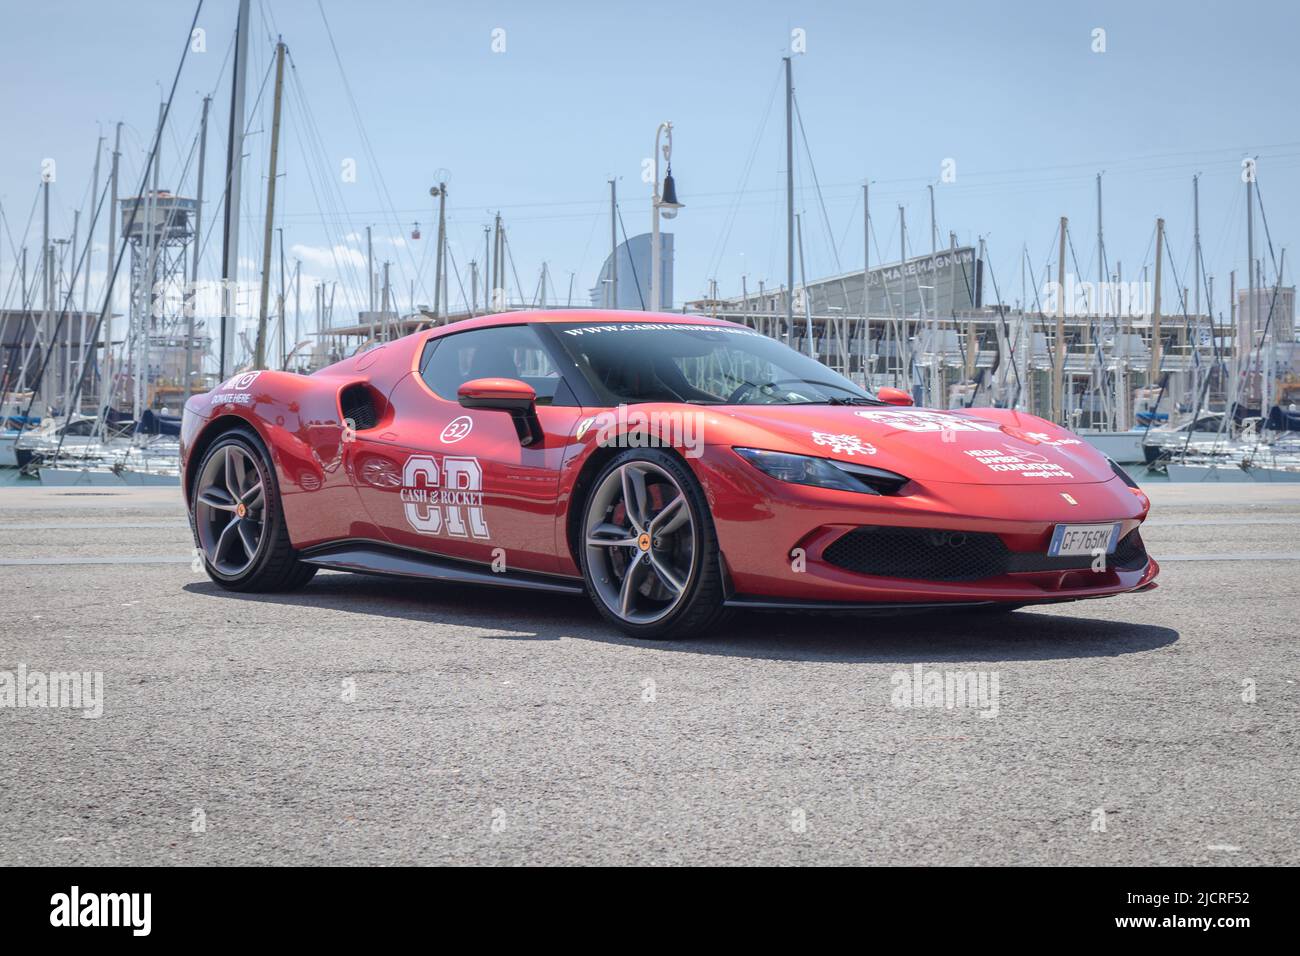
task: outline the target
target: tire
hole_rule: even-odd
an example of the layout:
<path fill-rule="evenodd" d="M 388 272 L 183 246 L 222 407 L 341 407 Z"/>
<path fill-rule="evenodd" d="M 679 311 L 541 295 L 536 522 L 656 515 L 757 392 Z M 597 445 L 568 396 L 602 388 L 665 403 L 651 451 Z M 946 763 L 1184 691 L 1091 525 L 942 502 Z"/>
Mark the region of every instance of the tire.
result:
<path fill-rule="evenodd" d="M 589 596 L 603 618 L 633 637 L 655 640 L 685 639 L 719 625 L 726 619 L 725 590 L 716 533 L 703 490 L 691 470 L 677 456 L 659 449 L 631 449 L 613 458 L 596 478 L 582 506 L 579 546 L 580 564 Z M 635 503 L 630 511 L 625 501 L 629 495 Z"/>
<path fill-rule="evenodd" d="M 276 472 L 260 439 L 249 431 L 238 429 L 221 435 L 206 452 L 197 470 L 189 497 L 191 527 L 207 573 L 212 580 L 226 590 L 245 592 L 285 592 L 299 589 L 314 577 L 317 568 L 299 561 L 290 541 L 283 515 Z"/>

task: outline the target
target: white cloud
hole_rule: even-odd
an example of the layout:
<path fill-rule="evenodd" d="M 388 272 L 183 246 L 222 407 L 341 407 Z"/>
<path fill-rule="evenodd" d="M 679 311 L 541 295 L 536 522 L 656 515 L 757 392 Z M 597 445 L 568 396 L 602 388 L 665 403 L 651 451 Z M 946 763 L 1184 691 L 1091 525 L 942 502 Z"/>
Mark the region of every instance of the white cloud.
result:
<path fill-rule="evenodd" d="M 362 252 L 350 246 L 339 244 L 329 247 L 325 247 L 300 244 L 295 244 L 290 247 L 289 254 L 294 258 L 301 259 L 305 268 L 331 273 L 350 265 L 363 271 L 363 276 L 366 266 L 366 257 Z"/>

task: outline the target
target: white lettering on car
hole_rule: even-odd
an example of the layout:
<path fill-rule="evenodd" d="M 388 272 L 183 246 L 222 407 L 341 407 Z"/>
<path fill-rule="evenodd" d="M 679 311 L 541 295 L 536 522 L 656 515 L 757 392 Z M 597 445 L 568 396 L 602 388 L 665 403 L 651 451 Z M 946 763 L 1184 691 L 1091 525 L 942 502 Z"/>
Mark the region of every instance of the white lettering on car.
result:
<path fill-rule="evenodd" d="M 399 493 L 406 519 L 413 529 L 422 534 L 437 535 L 445 533 L 455 537 L 471 537 L 486 540 L 490 537 L 483 506 L 483 470 L 477 458 L 444 456 L 440 469 L 436 458 L 427 454 L 409 457 L 403 468 L 402 484 Z"/>

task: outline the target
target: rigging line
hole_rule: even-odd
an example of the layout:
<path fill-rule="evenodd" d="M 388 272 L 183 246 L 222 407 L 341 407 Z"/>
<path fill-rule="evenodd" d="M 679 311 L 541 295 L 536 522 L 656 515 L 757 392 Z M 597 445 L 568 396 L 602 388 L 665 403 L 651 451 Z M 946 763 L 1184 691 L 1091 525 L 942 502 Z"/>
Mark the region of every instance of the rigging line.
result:
<path fill-rule="evenodd" d="M 1019 364 L 1016 360 L 1015 351 L 1006 318 L 1005 306 L 1002 300 L 992 265 L 992 256 L 988 255 L 987 260 L 991 284 L 998 303 L 998 310 L 1003 332 L 1003 336 L 1008 348 L 1008 359 L 1011 365 L 1016 384 L 1016 389 L 1011 405 L 1012 409 L 1018 405 L 1023 386 L 1020 376 Z"/>
<path fill-rule="evenodd" d="M 1174 273 L 1174 284 L 1180 290 L 1183 286 L 1183 282 L 1178 273 L 1178 265 L 1174 260 L 1174 252 L 1170 247 L 1170 243 L 1165 241 L 1165 257 L 1169 262 L 1169 270 Z M 1182 304 L 1183 318 L 1183 335 L 1192 338 L 1192 322 L 1191 315 L 1187 311 L 1187 299 L 1186 295 L 1179 294 L 1179 299 Z M 1210 327 L 1210 343 L 1213 347 L 1214 358 L 1218 363 L 1222 361 L 1212 323 Z M 1191 350 L 1199 352 L 1201 347 L 1193 341 Z"/>
<path fill-rule="evenodd" d="M 1101 314 L 1097 303 L 1089 301 L 1085 298 L 1087 313 L 1087 326 L 1094 343 L 1094 364 L 1096 368 L 1090 371 L 1090 383 L 1093 372 L 1098 373 L 1103 386 L 1109 385 L 1110 376 L 1103 360 L 1103 333 L 1093 319 Z M 1084 274 L 1080 269 L 1072 237 L 1072 233 L 1067 226 L 1066 237 L 1076 274 L 1081 278 Z M 1103 411 L 1109 414 L 1108 388 L 1102 391 Z M 1096 291 L 1099 298 L 1102 294 L 1100 286 Z M 1064 295 L 1064 290 L 1058 290 L 1059 295 Z"/>
<path fill-rule="evenodd" d="M 446 250 L 453 272 L 456 277 L 462 300 L 465 310 L 469 312 L 470 306 L 469 299 L 465 290 L 451 244 L 449 241 L 446 245 Z M 448 303 L 447 308 L 448 313 L 452 312 Z"/>
<path fill-rule="evenodd" d="M 579 271 L 584 270 L 586 265 L 588 255 L 596 227 L 603 217 L 603 210 L 598 207 L 589 229 L 588 235 L 578 262 L 578 267 Z M 485 262 L 484 269 L 488 268 Z"/>
<path fill-rule="evenodd" d="M 834 235 L 827 212 L 824 198 L 807 137 L 797 96 L 792 91 L 792 98 L 795 114 L 805 149 L 815 189 L 821 209 L 831 249 L 836 265 L 837 274 L 843 273 L 838 249 L 835 244 Z"/>
<path fill-rule="evenodd" d="M 333 185 L 333 178 L 324 163 L 325 151 L 315 119 L 311 113 L 311 105 L 303 98 L 302 83 L 296 72 L 291 74 L 294 81 L 290 86 L 293 95 L 289 102 L 302 121 L 302 129 L 294 130 L 304 157 L 309 186 L 316 201 L 317 211 L 321 218 L 321 226 L 338 277 L 351 276 L 351 283 L 344 285 L 344 296 L 349 306 L 355 304 L 352 292 L 360 281 L 355 262 L 350 256 L 344 256 L 343 265 L 339 264 L 338 246 L 351 250 L 346 240 L 347 234 L 356 234 L 355 225 L 340 212 L 334 193 L 325 187 L 326 183 Z"/>
<path fill-rule="evenodd" d="M 290 101 L 301 115 L 304 129 L 297 132 L 320 216 L 322 225 L 338 277 L 344 279 L 345 300 L 349 308 L 357 307 L 358 301 L 352 292 L 360 287 L 358 267 L 351 256 L 344 257 L 344 269 L 338 265 L 338 246 L 353 251 L 347 237 L 357 235 L 358 231 L 348 212 L 340 190 L 331 173 L 325 166 L 324 158 L 327 154 L 319 127 L 303 90 L 301 78 L 295 69 L 291 74 L 293 97 Z M 307 145 L 302 144 L 302 136 L 307 136 Z M 329 234 L 332 227 L 336 235 Z"/>
<path fill-rule="evenodd" d="M 1281 268 L 1285 266 L 1286 249 L 1283 249 L 1266 320 L 1261 330 L 1260 342 L 1255 351 L 1259 359 L 1251 361 L 1251 365 L 1262 364 L 1264 343 L 1267 339 L 1277 303 L 1281 285 Z M 1273 407 L 1279 407 L 1280 412 L 1280 404 L 1274 402 L 1273 396 L 1264 395 L 1261 387 L 1261 413 L 1263 420 L 1256 429 L 1256 441 L 1251 453 L 1252 457 L 1257 454 Z M 1271 342 L 1270 349 L 1275 346 Z"/>
<path fill-rule="evenodd" d="M 5 217 L 5 231 L 8 236 L 13 257 L 14 273 L 10 276 L 11 284 L 20 277 L 18 266 L 21 258 L 9 227 L 11 221 L 10 217 Z M 34 219 L 34 214 L 40 199 L 41 187 L 38 183 L 35 189 L 34 197 L 25 228 L 23 232 L 23 240 L 24 248 Z M 25 301 L 22 306 L 26 309 L 27 305 Z M 6 294 L 6 302 L 8 297 Z"/>
<path fill-rule="evenodd" d="M 1029 271 L 1031 283 L 1034 293 L 1034 299 L 1035 309 L 1039 318 L 1039 331 L 1044 337 L 1044 343 L 1047 344 L 1049 328 L 1046 315 L 1043 310 L 1039 294 L 1039 284 L 1032 261 L 1029 257 L 1026 244 L 1023 248 L 1026 265 Z M 1032 338 L 1031 336 L 1029 359 L 1032 360 L 1033 356 Z M 1050 264 L 1045 264 L 1044 269 L 1050 268 Z M 1032 319 L 1030 325 L 1032 332 Z"/>
<path fill-rule="evenodd" d="M 732 194 L 733 200 L 724 214 L 723 226 L 710 259 L 707 274 L 712 274 L 719 268 L 731 235 L 758 154 L 775 99 L 784 68 L 780 66 L 776 71 L 759 126 L 750 145 L 749 153 L 743 167 L 738 190 Z"/>
<path fill-rule="evenodd" d="M 383 193 L 382 198 L 387 202 L 388 212 L 392 217 L 392 223 L 396 228 L 396 234 L 401 235 L 401 228 L 394 204 L 380 165 L 365 127 L 361 112 L 357 103 L 332 31 L 321 0 L 317 0 L 317 5 L 336 64 L 338 68 L 353 116 L 361 137 L 362 144 L 375 171 L 376 179 Z M 414 257 L 407 246 L 405 250 L 413 272 L 415 269 Z"/>
<path fill-rule="evenodd" d="M 147 185 L 149 173 L 154 161 L 179 80 L 188 57 L 191 38 L 203 6 L 203 0 L 198 0 L 190 28 L 187 32 L 181 55 L 154 142 L 146 164 L 138 196 L 142 196 Z M 128 244 L 127 239 L 134 226 L 139 203 L 132 205 L 130 217 L 123 230 L 122 239 L 106 290 L 104 305 L 97 320 L 91 339 L 98 340 L 105 315 L 110 307 L 113 286 Z M 69 411 L 77 407 L 89 363 L 83 363 L 73 392 L 66 404 Z M 67 302 L 71 297 L 73 291 L 70 287 L 64 309 L 54 333 L 56 338 L 67 313 Z M 99 214 L 99 210 L 108 194 L 107 182 L 91 226 L 92 233 Z M 41 372 L 42 378 L 53 350 L 44 357 Z M 30 411 L 36 397 L 35 391 L 25 413 L 25 417 L 30 417 Z M 61 435 L 55 454 L 56 461 L 61 450 L 64 436 Z"/>
<path fill-rule="evenodd" d="M 646 309 L 644 298 L 638 277 L 634 258 L 630 255 L 630 245 L 628 257 L 637 291 L 642 312 Z M 628 245 L 628 239 L 621 212 L 621 206 L 617 205 L 615 207 L 621 231 L 622 230 L 625 246 Z M 618 307 L 617 302 L 614 302 L 614 308 Z"/>
<path fill-rule="evenodd" d="M 224 207 L 225 197 L 224 188 L 213 208 L 212 220 L 208 225 L 207 235 L 198 237 L 196 246 L 195 255 L 200 261 L 207 248 L 208 241 L 216 224 L 224 217 L 216 215 Z M 221 85 L 233 54 L 236 36 L 232 32 L 223 62 L 208 98 L 215 100 L 216 94 Z M 232 173 L 227 171 L 227 184 Z"/>
<path fill-rule="evenodd" d="M 353 284 L 358 282 L 355 264 L 350 257 L 345 257 L 345 263 L 340 262 L 338 248 L 340 244 L 336 236 L 331 234 L 330 211 L 327 207 L 328 200 L 323 200 L 318 180 L 326 175 L 319 167 L 313 168 L 312 158 L 322 155 L 319 150 L 311 149 L 303 140 L 304 135 L 311 134 L 293 123 L 296 138 L 305 161 L 304 168 L 308 184 L 321 217 L 321 226 L 336 274 L 340 277 L 350 274 Z M 352 296 L 344 291 L 350 305 Z M 298 104 L 293 104 L 290 109 L 296 109 Z M 305 119 L 301 126 L 308 127 Z M 340 237 L 343 233 L 341 227 L 338 231 Z"/>
<path fill-rule="evenodd" d="M 846 244 L 849 231 L 853 228 L 857 219 L 856 215 L 860 204 L 861 196 L 860 191 L 855 195 L 854 202 L 847 215 L 846 221 L 846 225 L 837 244 L 841 246 Z"/>
<path fill-rule="evenodd" d="M 1273 244 L 1262 199 L 1262 194 L 1260 189 L 1258 176 L 1256 174 L 1254 185 L 1255 186 L 1254 193 L 1263 224 L 1271 261 L 1273 265 L 1275 278 L 1279 271 L 1279 267 L 1277 257 L 1274 251 Z"/>
<path fill-rule="evenodd" d="M 507 258 L 510 263 L 512 272 L 515 279 L 517 292 L 522 304 L 524 292 L 522 284 L 519 279 L 517 268 L 513 255 L 513 250 L 508 238 L 507 231 L 503 223 L 502 230 L 502 239 L 506 250 Z M 507 296 L 507 306 L 508 304 L 508 294 Z"/>
<path fill-rule="evenodd" d="M 421 292 L 427 297 L 427 288 L 410 248 L 401 237 L 402 229 L 391 207 L 381 211 L 380 216 L 388 220 L 381 225 L 392 230 L 387 237 L 381 236 L 381 240 L 386 238 L 395 250 L 405 251 L 410 264 L 409 273 L 399 252 L 391 263 L 396 269 L 399 282 L 408 279 L 414 274 Z M 359 230 L 354 221 L 341 192 L 338 192 L 337 207 L 343 211 L 337 214 L 340 221 L 347 221 L 349 233 L 359 234 Z M 324 141 L 313 113 L 311 121 L 314 136 L 319 144 L 319 155 L 325 156 Z M 300 78 L 295 75 L 295 81 L 298 85 L 300 98 L 304 107 L 311 110 Z M 371 163 L 375 163 L 372 149 L 367 145 Z M 328 173 L 321 173 L 327 181 L 333 181 Z M 349 301 L 353 301 L 350 291 L 347 295 Z M 331 203 L 336 193 L 330 192 Z"/>

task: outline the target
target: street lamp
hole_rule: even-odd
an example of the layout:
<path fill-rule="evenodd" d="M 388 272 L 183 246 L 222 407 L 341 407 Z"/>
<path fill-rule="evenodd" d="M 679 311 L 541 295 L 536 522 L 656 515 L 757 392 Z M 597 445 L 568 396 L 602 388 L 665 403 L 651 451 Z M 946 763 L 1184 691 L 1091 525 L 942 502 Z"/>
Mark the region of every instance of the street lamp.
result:
<path fill-rule="evenodd" d="M 671 171 L 672 122 L 662 122 L 657 129 L 654 153 L 654 170 L 652 208 L 652 225 L 650 295 L 650 311 L 660 311 L 661 283 L 659 219 L 661 215 L 666 219 L 672 220 L 683 205 L 677 200 L 675 182 Z M 660 189 L 659 162 L 661 150 L 667 169 L 661 193 Z"/>

